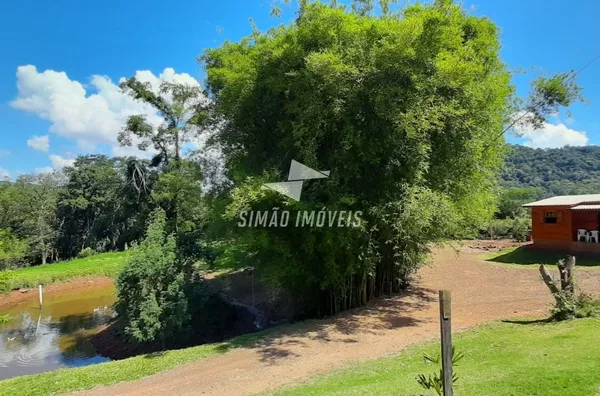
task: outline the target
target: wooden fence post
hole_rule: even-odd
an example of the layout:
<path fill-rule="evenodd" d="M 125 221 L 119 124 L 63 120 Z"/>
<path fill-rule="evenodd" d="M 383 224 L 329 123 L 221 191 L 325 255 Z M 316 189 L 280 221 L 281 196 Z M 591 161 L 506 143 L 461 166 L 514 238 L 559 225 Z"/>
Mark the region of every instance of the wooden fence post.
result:
<path fill-rule="evenodd" d="M 452 362 L 452 348 L 451 325 L 451 292 L 448 290 L 439 290 L 440 317 L 441 341 L 441 354 L 443 377 L 443 396 L 453 396 L 453 385 Z"/>

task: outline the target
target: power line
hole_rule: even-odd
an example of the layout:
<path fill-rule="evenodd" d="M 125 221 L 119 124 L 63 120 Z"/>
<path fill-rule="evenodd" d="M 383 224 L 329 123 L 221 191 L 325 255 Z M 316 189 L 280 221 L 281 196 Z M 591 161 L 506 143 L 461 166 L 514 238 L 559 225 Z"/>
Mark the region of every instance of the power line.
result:
<path fill-rule="evenodd" d="M 481 152 L 482 156 L 490 147 L 496 141 L 521 120 L 526 116 L 543 104 L 544 103 L 538 103 L 532 110 L 528 110 L 524 112 L 521 116 L 514 120 L 512 123 L 502 130 L 502 132 L 495 137 Z M 599 59 L 600 59 L 600 55 L 598 55 L 577 71 L 568 78 L 565 82 L 569 82 L 573 80 L 582 72 Z"/>

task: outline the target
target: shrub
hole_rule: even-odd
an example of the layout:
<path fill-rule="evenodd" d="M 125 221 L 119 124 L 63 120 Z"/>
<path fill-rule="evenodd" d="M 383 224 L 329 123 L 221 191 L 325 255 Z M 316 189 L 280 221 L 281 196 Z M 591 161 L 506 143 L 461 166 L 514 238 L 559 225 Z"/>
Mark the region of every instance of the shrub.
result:
<path fill-rule="evenodd" d="M 11 230 L 7 229 L 0 229 L 0 270 L 12 268 L 21 266 L 26 263 L 25 259 L 27 254 L 28 241 L 23 239 L 19 239 L 12 234 Z"/>
<path fill-rule="evenodd" d="M 523 242 L 527 240 L 530 229 L 531 222 L 529 218 L 523 217 L 518 217 L 511 220 L 511 227 L 510 234 L 512 238 L 518 241 Z"/>
<path fill-rule="evenodd" d="M 444 380 L 443 382 L 443 372 L 441 366 L 441 356 L 439 353 L 435 358 L 426 353 L 423 357 L 425 362 L 436 365 L 436 366 L 440 367 L 439 373 L 435 373 L 428 376 L 424 374 L 419 374 L 417 377 L 417 382 L 426 390 L 432 390 L 441 396 L 443 393 Z M 456 351 L 454 345 L 452 348 L 452 363 L 454 367 L 464 356 L 464 354 Z M 455 383 L 458 379 L 456 372 L 452 372 L 452 382 Z"/>
<path fill-rule="evenodd" d="M 511 228 L 511 223 L 510 219 L 493 219 L 487 226 L 484 231 L 484 235 L 490 238 L 490 239 L 494 239 L 502 237 L 507 237 L 510 235 L 509 232 Z"/>
<path fill-rule="evenodd" d="M 84 258 L 92 256 L 96 254 L 96 251 L 90 247 L 86 247 L 79 252 L 77 256 L 79 258 Z"/>
<path fill-rule="evenodd" d="M 585 293 L 577 294 L 561 290 L 557 295 L 555 293 L 556 303 L 551 312 L 552 319 L 560 321 L 577 318 L 600 317 L 600 300 L 595 300 Z"/>
<path fill-rule="evenodd" d="M 158 209 L 152 213 L 145 239 L 134 250 L 117 280 L 118 301 L 116 307 L 119 316 L 125 323 L 125 334 L 137 342 L 150 342 L 162 340 L 163 347 L 168 340 L 175 339 L 178 333 L 188 324 L 189 320 L 186 286 L 187 281 L 182 263 L 176 256 L 176 245 L 174 236 L 165 234 L 166 218 L 164 211 Z"/>
<path fill-rule="evenodd" d="M 12 288 L 10 280 L 11 280 L 11 271 L 8 271 L 4 270 L 6 271 L 0 271 L 0 294 L 4 293 L 8 293 Z"/>
<path fill-rule="evenodd" d="M 496 219 L 492 219 L 485 228 L 480 231 L 480 236 L 491 239 L 504 238 L 511 238 L 520 241 L 526 241 L 527 239 L 530 228 L 530 219 L 525 217 L 515 217 L 517 218 Z"/>

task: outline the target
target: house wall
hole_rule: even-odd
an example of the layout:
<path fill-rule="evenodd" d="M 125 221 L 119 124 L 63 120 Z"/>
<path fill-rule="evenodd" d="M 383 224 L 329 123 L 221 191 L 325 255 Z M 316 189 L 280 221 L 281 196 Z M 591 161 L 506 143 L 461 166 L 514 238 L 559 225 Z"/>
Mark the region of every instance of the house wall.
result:
<path fill-rule="evenodd" d="M 572 213 L 567 206 L 546 206 L 542 207 L 531 207 L 532 227 L 532 238 L 535 245 L 536 242 L 549 241 L 559 241 L 570 242 L 575 240 L 575 234 L 573 233 L 572 220 Z M 544 213 L 547 211 L 552 211 L 556 212 L 557 219 L 557 223 L 544 223 Z"/>
<path fill-rule="evenodd" d="M 576 231 L 579 229 L 594 230 L 598 229 L 598 211 L 586 210 L 575 210 L 571 211 L 572 215 L 572 231 L 574 236 L 576 235 Z"/>
<path fill-rule="evenodd" d="M 563 253 L 578 254 L 584 254 L 596 256 L 600 255 L 600 244 L 596 243 L 592 243 L 568 241 L 557 241 L 539 240 L 529 247 L 530 249 L 545 250 L 550 250 Z"/>

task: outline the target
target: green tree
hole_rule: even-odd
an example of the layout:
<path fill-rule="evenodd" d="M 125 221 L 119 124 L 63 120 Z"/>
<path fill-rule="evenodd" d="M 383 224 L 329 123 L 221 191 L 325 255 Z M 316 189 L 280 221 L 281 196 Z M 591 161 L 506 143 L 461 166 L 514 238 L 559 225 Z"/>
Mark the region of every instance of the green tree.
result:
<path fill-rule="evenodd" d="M 20 193 L 21 212 L 23 221 L 22 226 L 26 231 L 30 245 L 29 251 L 29 255 L 37 259 L 41 259 L 41 264 L 46 264 L 48 258 L 53 256 L 58 235 L 58 227 L 56 215 L 58 198 L 63 180 L 61 174 L 57 172 L 26 175 L 22 176 L 17 180 L 16 185 Z"/>
<path fill-rule="evenodd" d="M 152 167 L 160 167 L 161 171 L 153 197 L 166 211 L 168 217 L 177 232 L 186 232 L 199 222 L 198 216 L 199 198 L 201 194 L 201 185 L 202 175 L 198 165 L 183 158 L 182 153 L 186 146 L 195 142 L 208 115 L 208 100 L 199 86 L 164 81 L 160 86 L 158 92 L 154 92 L 149 84 L 141 82 L 133 77 L 121 84 L 121 89 L 135 99 L 152 105 L 163 119 L 161 125 L 153 125 L 142 115 L 134 115 L 130 117 L 118 138 L 121 145 L 132 146 L 136 141 L 138 150 L 151 150 L 156 153 L 151 162 Z"/>
<path fill-rule="evenodd" d="M 119 142 L 124 146 L 136 145 L 138 149 L 145 151 L 151 149 L 156 152 L 151 165 L 156 166 L 162 163 L 179 162 L 185 144 L 192 142 L 199 132 L 199 127 L 208 116 L 207 107 L 208 102 L 199 86 L 172 82 L 162 82 L 158 93 L 153 91 L 149 83 L 142 82 L 133 77 L 120 84 L 121 89 L 135 99 L 153 106 L 165 121 L 159 125 L 153 125 L 142 115 L 131 115 L 118 137 Z"/>
<path fill-rule="evenodd" d="M 593 194 L 600 192 L 600 147 L 596 146 L 571 147 L 536 149 L 519 145 L 515 145 L 510 147 L 506 160 L 506 164 L 500 175 L 500 185 L 507 189 L 533 188 L 542 191 L 540 195 L 533 200 L 559 195 Z"/>
<path fill-rule="evenodd" d="M 4 229 L 18 227 L 20 220 L 20 210 L 19 205 L 20 201 L 18 197 L 18 190 L 11 181 L 6 182 L 2 181 L 0 184 L 0 229 Z"/>
<path fill-rule="evenodd" d="M 86 248 L 91 248 L 97 251 L 120 249 L 143 236 L 145 222 L 151 207 L 150 196 L 154 176 L 149 172 L 146 162 L 131 159 L 111 158 L 101 155 L 78 156 L 73 166 L 64 169 L 66 180 L 64 191 L 60 194 L 57 214 L 60 231 L 58 246 L 65 257 L 73 257 Z"/>
<path fill-rule="evenodd" d="M 514 189 L 510 189 L 502 190 L 500 195 L 498 207 L 497 217 L 501 219 L 524 217 L 528 215 L 528 210 L 522 207 L 523 204 L 537 200 L 543 196 L 543 192 L 541 189 L 531 188 L 516 188 Z"/>
<path fill-rule="evenodd" d="M 488 19 L 472 16 L 450 1 L 437 0 L 431 4 L 409 6 L 399 15 L 372 16 L 372 1 L 358 1 L 352 11 L 315 2 L 302 2 L 297 19 L 291 24 L 253 35 L 236 43 L 228 42 L 203 54 L 216 114 L 226 121 L 213 142 L 223 148 L 230 179 L 236 184 L 226 216 L 233 220 L 241 209 L 266 209 L 276 206 L 294 210 L 348 210 L 364 212 L 364 226 L 351 229 L 327 228 L 279 228 L 251 229 L 241 235 L 250 257 L 263 275 L 294 293 L 311 312 L 330 313 L 366 302 L 371 297 L 400 290 L 423 261 L 430 244 L 485 224 L 495 211 L 495 174 L 502 163 L 504 144 L 501 133 L 514 112 L 511 78 L 499 56 L 498 28 Z M 292 158 L 313 168 L 331 170 L 329 179 L 304 185 L 301 204 L 282 200 L 278 196 L 259 190 L 262 181 L 283 181 Z M 556 90 L 545 90 L 551 96 Z"/>
<path fill-rule="evenodd" d="M 156 210 L 152 214 L 145 238 L 134 250 L 122 272 L 117 279 L 118 302 L 116 308 L 120 318 L 124 321 L 126 335 L 139 342 L 149 342 L 161 340 L 164 348 L 167 341 L 174 338 L 189 322 L 188 306 L 186 292 L 188 274 L 176 256 L 176 245 L 174 235 L 167 235 L 165 231 L 166 225 L 165 213 L 161 210 Z"/>
<path fill-rule="evenodd" d="M 28 242 L 18 238 L 13 235 L 10 229 L 0 229 L 0 270 L 8 269 L 21 263 L 26 258 Z M 4 292 L 9 290 L 3 290 L 0 286 L 0 292 Z"/>

